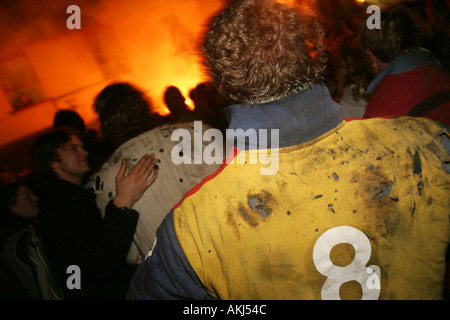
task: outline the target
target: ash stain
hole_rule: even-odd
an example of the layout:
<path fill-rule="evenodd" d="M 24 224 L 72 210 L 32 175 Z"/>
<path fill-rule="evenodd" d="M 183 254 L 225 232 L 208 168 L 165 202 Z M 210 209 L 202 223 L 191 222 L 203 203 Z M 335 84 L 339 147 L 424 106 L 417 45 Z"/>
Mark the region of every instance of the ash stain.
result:
<path fill-rule="evenodd" d="M 416 211 L 416 204 L 414 201 L 414 205 L 411 213 L 411 217 L 413 217 Z"/>
<path fill-rule="evenodd" d="M 285 189 L 288 185 L 289 184 L 285 181 L 277 181 L 277 185 L 278 185 L 280 189 Z"/>
<path fill-rule="evenodd" d="M 420 196 L 422 195 L 424 187 L 424 183 L 423 183 L 422 179 L 420 179 L 417 185 L 417 189 Z"/>
<path fill-rule="evenodd" d="M 335 211 L 333 207 L 333 204 L 328 204 L 328 210 L 329 210 L 333 213 L 335 213 Z"/>
<path fill-rule="evenodd" d="M 114 156 L 113 154 L 112 161 L 114 165 L 120 162 L 121 160 L 122 155 L 120 154 L 115 154 Z"/>
<path fill-rule="evenodd" d="M 417 150 L 413 156 L 413 173 L 419 175 L 422 173 L 422 163 L 418 152 Z"/>
<path fill-rule="evenodd" d="M 236 221 L 235 214 L 231 211 L 227 211 L 226 213 L 227 217 L 226 224 L 230 226 L 232 228 L 235 235 L 238 240 L 240 240 L 240 235 L 239 230 L 240 224 Z"/>
<path fill-rule="evenodd" d="M 101 183 L 101 179 L 100 176 L 96 176 L 95 181 L 95 189 L 98 191 L 100 188 Z"/>
<path fill-rule="evenodd" d="M 237 238 L 240 239 L 239 232 L 242 223 L 244 223 L 251 227 L 257 227 L 260 223 L 265 221 L 272 214 L 276 204 L 276 202 L 272 194 L 266 190 L 262 190 L 256 194 L 249 193 L 247 196 L 247 203 L 242 202 L 238 202 L 237 211 L 230 208 L 227 212 L 227 224 L 233 228 Z"/>
<path fill-rule="evenodd" d="M 353 171 L 351 183 L 353 184 L 354 197 L 362 200 L 363 206 L 362 210 L 353 210 L 353 214 L 357 214 L 358 211 L 362 213 L 364 212 L 364 215 L 358 214 L 358 217 L 364 220 L 366 219 L 366 212 L 370 212 L 374 214 L 371 220 L 371 229 L 375 232 L 380 232 L 383 234 L 396 232 L 397 228 L 397 214 L 392 214 L 397 212 L 396 206 L 397 207 L 399 200 L 396 193 L 395 184 L 391 179 L 384 175 L 378 170 L 371 171 L 366 167 L 365 169 L 361 168 L 360 171 Z"/>
<path fill-rule="evenodd" d="M 424 188 L 424 183 L 422 177 L 422 162 L 418 151 L 417 149 L 413 155 L 408 147 L 407 151 L 410 156 L 411 156 L 412 160 L 412 164 L 413 174 L 418 176 L 419 180 L 417 184 L 417 189 L 420 196 L 422 196 Z"/>
<path fill-rule="evenodd" d="M 252 210 L 256 212 L 260 212 L 265 218 L 269 216 L 272 212 L 271 209 L 266 207 L 265 203 L 261 201 L 261 199 L 256 196 L 254 196 L 248 200 L 249 205 L 251 206 Z"/>
<path fill-rule="evenodd" d="M 398 228 L 400 224 L 401 219 L 400 219 L 399 215 L 393 214 L 395 215 L 391 215 L 385 219 L 385 229 L 388 234 L 394 234 Z"/>
<path fill-rule="evenodd" d="M 244 220 L 249 226 L 253 227 L 257 227 L 261 221 L 262 219 L 262 215 L 258 214 L 259 215 L 254 214 L 253 212 L 249 210 L 241 203 L 239 203 L 238 208 L 238 210 L 241 215 L 244 219 Z"/>
<path fill-rule="evenodd" d="M 396 153 L 394 151 L 387 147 L 384 148 L 392 155 L 395 155 Z"/>
<path fill-rule="evenodd" d="M 262 191 L 255 195 L 253 194 L 249 194 L 247 195 L 248 203 L 253 212 L 258 213 L 262 215 L 262 217 L 266 218 L 273 212 L 273 208 L 275 204 L 275 200 L 272 194 L 269 192 L 265 190 L 260 190 Z"/>
<path fill-rule="evenodd" d="M 380 197 L 389 197 L 392 191 L 393 186 L 394 186 L 393 182 L 392 182 L 388 185 L 382 182 L 381 185 L 381 191 L 373 197 L 373 201 L 374 200 Z"/>

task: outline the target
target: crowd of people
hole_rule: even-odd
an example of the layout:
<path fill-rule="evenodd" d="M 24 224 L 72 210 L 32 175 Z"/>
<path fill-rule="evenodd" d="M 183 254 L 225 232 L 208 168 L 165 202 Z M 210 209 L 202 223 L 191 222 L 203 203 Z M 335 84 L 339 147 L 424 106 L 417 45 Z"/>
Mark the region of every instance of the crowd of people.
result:
<path fill-rule="evenodd" d="M 449 297 L 450 187 L 450 74 L 448 70 L 449 32 L 442 0 L 395 5 L 382 9 L 381 28 L 367 28 L 364 16 L 332 27 L 321 24 L 315 12 L 271 0 L 232 0 L 212 19 L 200 51 L 210 81 L 198 84 L 189 94 L 196 107 L 191 111 L 177 86 L 168 86 L 163 98 L 171 114 L 167 117 L 152 113 L 152 102 L 139 87 L 127 82 L 113 82 L 98 93 L 92 106 L 100 122 L 100 132 L 87 129 L 82 118 L 75 111 L 63 110 L 55 114 L 53 130 L 39 138 L 31 151 L 33 165 L 26 177 L 16 177 L 4 169 L 0 197 L 0 299 L 267 299 L 440 299 Z M 212 127 L 226 135 L 227 129 L 259 132 L 256 145 L 235 146 L 227 158 L 263 152 L 268 147 L 263 132 L 276 130 L 278 142 L 269 152 L 279 157 L 279 171 L 272 175 L 260 175 L 261 163 L 173 163 L 171 156 L 180 141 L 172 141 L 172 134 L 179 129 L 197 135 L 196 121 L 201 121 L 201 134 Z M 202 151 L 209 147 L 204 141 Z"/>

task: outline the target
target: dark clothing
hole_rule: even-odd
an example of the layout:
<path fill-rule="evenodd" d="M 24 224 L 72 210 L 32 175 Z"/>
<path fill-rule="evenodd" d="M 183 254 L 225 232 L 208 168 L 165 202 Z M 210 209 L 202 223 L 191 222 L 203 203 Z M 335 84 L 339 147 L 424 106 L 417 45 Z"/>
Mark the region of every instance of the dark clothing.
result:
<path fill-rule="evenodd" d="M 40 236 L 34 225 L 30 225 L 25 229 L 9 237 L 5 243 L 2 257 L 9 267 L 15 277 L 9 276 L 7 271 L 5 287 L 2 291 L 7 290 L 1 293 L 10 299 L 56 300 L 60 300 L 64 299 L 64 295 L 60 286 L 50 269 Z M 28 297 L 17 297 L 16 294 L 24 289 Z M 15 278 L 20 282 L 14 282 L 13 278 Z M 8 293 L 9 289 L 13 292 Z"/>
<path fill-rule="evenodd" d="M 124 299 L 129 283 L 134 268 L 126 264 L 125 259 L 131 244 L 138 220 L 139 214 L 133 210 L 124 212 L 113 205 L 112 201 L 108 203 L 104 220 L 96 205 L 95 196 L 92 191 L 62 180 L 55 180 L 39 188 L 40 206 L 40 217 L 38 224 L 51 267 L 64 290 L 67 299 Z M 72 265 L 79 266 L 81 273 L 81 289 L 68 289 L 66 283 L 69 277 L 74 275 L 73 271 L 68 273 L 67 268 Z"/>
<path fill-rule="evenodd" d="M 31 300 L 32 298 L 22 284 L 20 280 L 14 272 L 4 257 L 2 253 L 0 253 L 0 300 Z"/>
<path fill-rule="evenodd" d="M 20 278 L 22 270 L 15 265 L 11 267 L 11 260 L 8 256 L 13 251 L 19 261 L 23 262 L 22 266 L 28 266 L 30 263 L 27 252 L 26 245 L 26 235 L 21 236 L 27 228 L 33 224 L 34 219 L 25 219 L 8 212 L 1 217 L 0 222 L 0 300 L 8 299 L 15 300 L 22 300 L 35 299 L 39 297 L 39 293 L 38 289 L 35 285 L 33 278 L 27 278 L 27 282 Z M 19 238 L 19 234 L 21 239 L 17 239 L 17 250 L 10 248 L 11 240 L 14 236 Z"/>
<path fill-rule="evenodd" d="M 0 252 L 3 252 L 5 241 L 13 235 L 18 233 L 26 229 L 30 225 L 34 224 L 34 219 L 30 218 L 22 218 L 9 212 L 3 216 L 0 220 Z"/>

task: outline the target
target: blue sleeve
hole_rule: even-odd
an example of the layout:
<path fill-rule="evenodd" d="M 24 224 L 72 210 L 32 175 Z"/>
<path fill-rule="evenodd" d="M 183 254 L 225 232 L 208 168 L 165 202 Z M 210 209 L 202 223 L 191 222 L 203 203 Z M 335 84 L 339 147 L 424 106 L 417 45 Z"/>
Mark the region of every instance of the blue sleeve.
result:
<path fill-rule="evenodd" d="M 157 231 L 156 238 L 156 243 L 151 254 L 138 267 L 131 281 L 128 296 L 128 300 L 172 300 L 179 299 L 202 300 L 211 300 L 215 298 L 209 294 L 205 289 L 187 260 L 179 243 L 176 236 L 173 223 L 173 211 L 171 211 L 163 221 Z"/>

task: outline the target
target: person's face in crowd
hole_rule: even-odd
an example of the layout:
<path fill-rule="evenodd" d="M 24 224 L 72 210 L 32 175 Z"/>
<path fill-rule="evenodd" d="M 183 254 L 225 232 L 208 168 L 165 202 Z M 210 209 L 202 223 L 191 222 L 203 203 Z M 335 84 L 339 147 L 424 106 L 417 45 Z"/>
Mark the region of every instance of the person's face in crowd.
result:
<path fill-rule="evenodd" d="M 78 137 L 72 135 L 70 141 L 65 144 L 61 147 L 57 149 L 58 154 L 60 161 L 51 164 L 52 168 L 59 177 L 61 179 L 78 184 L 82 178 L 90 169 L 87 159 L 87 152 L 84 148 L 83 144 Z"/>
<path fill-rule="evenodd" d="M 11 212 L 20 217 L 25 218 L 35 218 L 38 213 L 38 198 L 28 187 L 24 186 L 19 186 L 18 191 L 18 195 L 14 205 L 10 207 Z"/>

